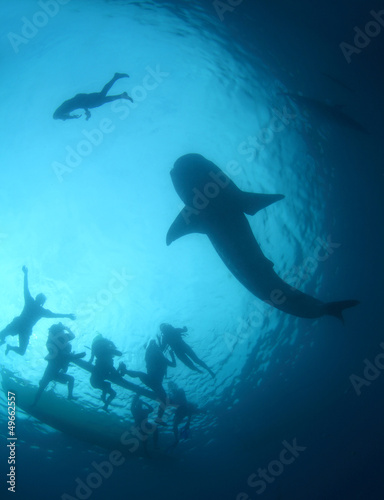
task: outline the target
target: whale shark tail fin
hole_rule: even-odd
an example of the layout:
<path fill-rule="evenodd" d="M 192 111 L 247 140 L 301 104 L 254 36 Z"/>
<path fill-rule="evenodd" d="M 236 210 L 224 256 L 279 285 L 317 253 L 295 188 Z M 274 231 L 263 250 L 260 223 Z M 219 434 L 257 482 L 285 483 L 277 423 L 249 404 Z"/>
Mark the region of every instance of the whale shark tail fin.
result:
<path fill-rule="evenodd" d="M 286 196 L 278 194 L 274 195 L 253 193 L 245 192 L 241 192 L 241 196 L 240 201 L 243 212 L 250 215 L 255 215 L 259 211 L 280 200 Z"/>
<path fill-rule="evenodd" d="M 344 325 L 344 319 L 342 314 L 344 309 L 346 309 L 358 305 L 360 302 L 356 300 L 348 300 L 344 301 L 332 302 L 325 304 L 325 314 L 333 316 L 341 320 Z"/>

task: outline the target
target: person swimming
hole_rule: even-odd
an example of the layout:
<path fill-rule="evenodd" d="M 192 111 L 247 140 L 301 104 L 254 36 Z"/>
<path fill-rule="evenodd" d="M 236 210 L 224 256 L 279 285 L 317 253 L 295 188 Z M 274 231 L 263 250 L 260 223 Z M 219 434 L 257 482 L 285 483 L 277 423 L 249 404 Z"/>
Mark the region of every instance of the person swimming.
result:
<path fill-rule="evenodd" d="M 156 424 L 164 425 L 162 419 L 167 402 L 167 396 L 162 384 L 168 367 L 176 367 L 176 362 L 174 354 L 171 350 L 171 361 L 166 358 L 155 340 L 151 340 L 148 345 L 146 350 L 145 359 L 147 373 L 141 372 L 139 371 L 127 370 L 125 363 L 120 363 L 119 368 L 119 372 L 122 376 L 127 375 L 131 377 L 138 378 L 142 381 L 141 382 L 154 391 L 160 402 Z"/>
<path fill-rule="evenodd" d="M 114 367 L 113 358 L 116 356 L 121 356 L 122 354 L 116 347 L 113 342 L 105 338 L 99 333 L 94 339 L 92 345 L 90 362 L 92 363 L 95 357 L 96 359 L 90 380 L 91 385 L 93 388 L 102 390 L 101 398 L 104 404 L 102 409 L 108 412 L 108 406 L 116 396 L 116 392 L 112 388 L 111 384 L 104 379 L 112 375 L 118 375 L 117 371 Z"/>
<path fill-rule="evenodd" d="M 67 318 L 74 320 L 76 315 L 72 314 L 64 314 L 54 313 L 51 311 L 42 307 L 46 300 L 45 294 L 39 293 L 34 300 L 31 295 L 28 286 L 28 270 L 26 266 L 23 266 L 22 270 L 24 274 L 24 307 L 20 315 L 14 318 L 13 321 L 0 332 L 0 345 L 4 344 L 7 336 L 19 335 L 19 345 L 18 347 L 7 345 L 5 354 L 7 355 L 9 351 L 13 351 L 20 355 L 24 355 L 28 346 L 30 337 L 32 333 L 33 328 L 38 321 L 43 318 Z"/>
<path fill-rule="evenodd" d="M 146 456 L 149 456 L 147 445 L 148 435 L 153 434 L 154 447 L 157 447 L 158 437 L 158 429 L 155 425 L 148 422 L 148 417 L 154 410 L 152 406 L 146 403 L 141 400 L 137 393 L 132 400 L 131 408 L 131 412 L 136 426 L 136 430 L 145 434 L 140 436 L 140 440 L 143 444 L 144 452 Z"/>
<path fill-rule="evenodd" d="M 72 331 L 61 323 L 52 325 L 49 329 L 49 335 L 46 345 L 49 353 L 45 358 L 48 362 L 43 376 L 39 383 L 39 388 L 31 407 L 35 406 L 46 388 L 51 381 L 55 381 L 64 384 L 68 384 L 68 399 L 77 399 L 73 397 L 74 377 L 67 374 L 69 363 L 74 359 L 83 358 L 86 354 L 85 352 L 79 353 L 72 353 L 72 347 L 70 343 L 75 337 Z"/>
<path fill-rule="evenodd" d="M 117 80 L 123 78 L 129 78 L 129 75 L 122 73 L 115 73 L 115 74 L 111 81 L 104 86 L 101 92 L 86 94 L 78 94 L 74 97 L 66 101 L 57 108 L 53 115 L 53 119 L 59 119 L 63 120 L 80 118 L 82 115 L 71 115 L 70 113 L 81 108 L 85 111 L 86 119 L 87 121 L 91 117 L 90 108 L 95 108 L 101 106 L 106 103 L 121 99 L 125 99 L 133 102 L 133 99 L 125 92 L 121 94 L 112 96 L 107 96 L 108 92 Z"/>
<path fill-rule="evenodd" d="M 187 422 L 180 432 L 180 437 L 186 440 L 189 436 L 189 432 L 192 416 L 203 412 L 201 411 L 196 404 L 187 401 L 186 395 L 184 390 L 178 387 L 172 380 L 168 385 L 170 390 L 169 397 L 169 403 L 176 406 L 173 423 L 173 431 L 175 440 L 171 447 L 172 448 L 176 447 L 179 442 L 179 432 L 178 427 L 186 417 L 187 418 Z"/>
<path fill-rule="evenodd" d="M 190 346 L 182 338 L 183 334 L 188 331 L 186 327 L 180 328 L 175 328 L 169 324 L 164 323 L 160 325 L 161 336 L 160 347 L 163 351 L 168 346 L 172 349 L 177 357 L 188 367 L 193 370 L 202 373 L 195 365 L 194 362 L 208 371 L 214 379 L 215 375 L 211 369 L 200 359 L 198 357 Z"/>

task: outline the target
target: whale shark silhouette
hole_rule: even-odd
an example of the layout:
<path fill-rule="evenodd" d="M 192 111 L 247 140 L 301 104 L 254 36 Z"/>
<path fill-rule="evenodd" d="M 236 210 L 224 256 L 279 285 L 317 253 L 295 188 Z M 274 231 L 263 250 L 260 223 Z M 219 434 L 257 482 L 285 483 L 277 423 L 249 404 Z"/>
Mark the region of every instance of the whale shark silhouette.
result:
<path fill-rule="evenodd" d="M 321 72 L 322 75 L 326 77 L 330 80 L 336 84 L 352 93 L 355 93 L 355 90 L 350 87 L 341 80 L 325 72 Z"/>
<path fill-rule="evenodd" d="M 367 128 L 344 111 L 345 106 L 338 104 L 331 104 L 312 98 L 288 92 L 279 92 L 279 95 L 284 95 L 292 99 L 300 106 L 304 106 L 311 112 L 331 122 L 333 122 L 343 127 L 368 135 L 370 134 Z"/>
<path fill-rule="evenodd" d="M 167 245 L 186 234 L 197 233 L 206 234 L 217 252 L 232 274 L 254 295 L 278 309 L 292 315 L 305 318 L 316 318 L 326 315 L 334 316 L 343 321 L 342 313 L 344 309 L 357 305 L 359 302 L 355 300 L 325 303 L 294 288 L 285 282 L 275 273 L 272 262 L 265 257 L 254 236 L 245 214 L 253 215 L 260 210 L 279 200 L 284 199 L 284 195 L 276 194 L 272 195 L 243 192 L 215 164 L 198 154 L 187 154 L 176 161 L 170 174 L 176 191 L 186 205 L 169 228 L 166 238 Z"/>

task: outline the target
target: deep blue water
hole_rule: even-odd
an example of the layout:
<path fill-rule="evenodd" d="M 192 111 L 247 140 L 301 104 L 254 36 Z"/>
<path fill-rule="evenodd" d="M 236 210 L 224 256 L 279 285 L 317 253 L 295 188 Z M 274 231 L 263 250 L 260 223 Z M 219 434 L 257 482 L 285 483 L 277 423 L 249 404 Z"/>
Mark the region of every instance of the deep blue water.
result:
<path fill-rule="evenodd" d="M 114 341 L 131 369 L 144 370 L 144 344 L 158 333 L 162 321 L 189 328 L 188 342 L 217 375 L 213 381 L 208 374 L 195 374 L 179 363 L 166 380 L 176 382 L 206 413 L 192 421 L 192 434 L 171 453 L 164 452 L 172 439 L 171 428 L 160 432 L 160 451 L 149 460 L 134 452 L 83 499 L 272 499 L 383 499 L 383 376 L 380 368 L 358 396 L 350 376 L 364 377 L 365 360 L 373 361 L 383 350 L 382 300 L 383 296 L 383 63 L 384 29 L 370 12 L 384 13 L 381 2 L 328 2 L 278 1 L 186 2 L 71 0 L 66 2 L 21 0 L 13 3 L 1 0 L 1 26 L 2 97 L 0 207 L 1 330 L 23 309 L 21 266 L 28 265 L 32 296 L 44 291 L 50 310 L 76 313 L 77 321 L 67 321 L 75 333 L 74 350 L 87 350 L 98 331 Z M 301 319 L 273 310 L 250 294 L 228 271 L 204 235 L 192 234 L 166 246 L 164 236 L 182 206 L 168 175 L 177 157 L 192 152 L 203 154 L 227 172 L 239 187 L 250 192 L 283 193 L 286 198 L 249 219 L 256 238 L 280 276 L 323 301 L 358 299 L 362 304 L 345 312 L 345 326 L 331 316 L 315 320 Z M 16 498 L 56 499 L 76 497 L 76 479 L 86 482 L 94 471 L 92 463 L 108 460 L 109 452 L 57 431 L 17 409 L 17 465 Z M 119 101 L 91 110 L 91 119 L 56 121 L 51 118 L 59 104 L 78 93 L 98 92 L 115 72 L 129 72 L 130 80 L 118 80 L 110 93 L 129 92 L 135 104 Z M 24 357 L 0 349 L 1 365 L 36 386 L 44 373 L 48 320 L 37 323 Z M 71 365 L 79 405 L 100 414 L 99 392 L 90 386 L 88 374 Z M 6 397 L 1 393 L 0 496 L 13 494 L 7 491 Z M 131 426 L 131 394 L 121 390 L 111 406 L 111 413 Z M 333 104 L 345 105 L 342 111 L 366 129 L 367 134 L 328 111 Z M 282 450 L 296 441 L 301 450 L 290 464 L 281 465 Z M 305 105 L 286 96 L 285 92 L 306 96 L 330 106 Z M 319 242 L 328 239 L 333 245 L 317 260 Z M 259 468 L 269 470 L 269 480 L 254 477 Z M 66 388 L 58 384 L 49 388 L 66 397 Z M 116 276 L 123 276 L 120 287 L 110 285 Z M 6 340 L 15 346 L 16 337 Z"/>

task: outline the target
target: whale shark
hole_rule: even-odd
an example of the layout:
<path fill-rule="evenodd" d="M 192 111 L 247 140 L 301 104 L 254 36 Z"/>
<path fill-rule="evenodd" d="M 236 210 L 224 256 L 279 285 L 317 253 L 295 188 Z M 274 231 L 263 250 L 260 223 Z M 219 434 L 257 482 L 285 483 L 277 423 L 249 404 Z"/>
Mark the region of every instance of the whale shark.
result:
<path fill-rule="evenodd" d="M 166 236 L 166 242 L 168 246 L 177 239 L 188 234 L 197 233 L 205 234 L 226 266 L 237 279 L 241 283 L 255 296 L 284 312 L 301 318 L 317 318 L 327 315 L 334 316 L 343 321 L 343 310 L 357 305 L 359 301 L 353 300 L 325 303 L 294 288 L 282 280 L 274 270 L 274 264 L 263 253 L 255 237 L 245 214 L 252 215 L 285 197 L 280 194 L 262 194 L 245 192 L 239 189 L 221 169 L 200 154 L 186 154 L 176 161 L 170 173 L 174 188 L 185 205 L 170 227 Z"/>
<path fill-rule="evenodd" d="M 333 82 L 346 90 L 347 90 L 352 93 L 355 93 L 355 90 L 350 87 L 341 80 L 325 72 L 321 72 L 322 75 L 326 77 Z"/>
<path fill-rule="evenodd" d="M 279 95 L 284 95 L 292 99 L 300 106 L 304 106 L 311 112 L 329 121 L 349 129 L 366 135 L 370 134 L 369 130 L 356 120 L 344 111 L 345 106 L 340 104 L 331 104 L 312 98 L 288 92 L 279 92 Z"/>

